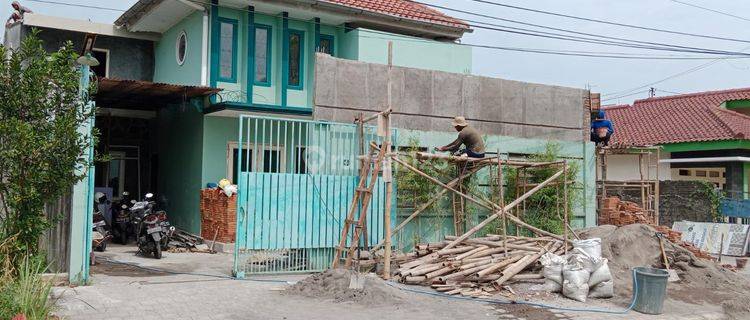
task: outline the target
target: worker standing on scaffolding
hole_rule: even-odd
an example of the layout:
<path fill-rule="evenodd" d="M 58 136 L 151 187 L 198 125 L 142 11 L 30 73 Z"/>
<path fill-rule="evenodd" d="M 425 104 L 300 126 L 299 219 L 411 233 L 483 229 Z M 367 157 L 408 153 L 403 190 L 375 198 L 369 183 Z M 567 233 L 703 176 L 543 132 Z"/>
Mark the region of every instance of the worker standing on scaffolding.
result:
<path fill-rule="evenodd" d="M 436 148 L 437 151 L 449 151 L 458 156 L 466 156 L 474 158 L 484 158 L 485 154 L 485 146 L 481 134 L 473 127 L 469 126 L 465 118 L 457 115 L 452 122 L 453 127 L 459 132 L 457 139 L 445 146 Z M 460 149 L 463 144 L 464 149 Z"/>
<path fill-rule="evenodd" d="M 598 147 L 604 147 L 608 145 L 611 137 L 614 132 L 613 125 L 611 121 L 606 119 L 604 110 L 600 110 L 597 115 L 595 119 L 591 124 L 591 136 L 590 140 L 595 143 Z"/>

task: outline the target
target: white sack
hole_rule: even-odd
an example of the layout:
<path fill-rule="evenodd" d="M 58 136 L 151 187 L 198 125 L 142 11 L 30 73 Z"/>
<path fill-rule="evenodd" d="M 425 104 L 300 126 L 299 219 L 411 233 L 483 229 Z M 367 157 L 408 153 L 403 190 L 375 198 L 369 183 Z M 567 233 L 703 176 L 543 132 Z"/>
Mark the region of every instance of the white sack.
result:
<path fill-rule="evenodd" d="M 564 281 L 562 287 L 563 295 L 567 297 L 581 302 L 585 302 L 589 291 L 588 281 L 591 273 L 579 266 L 568 264 L 563 267 L 563 277 Z"/>

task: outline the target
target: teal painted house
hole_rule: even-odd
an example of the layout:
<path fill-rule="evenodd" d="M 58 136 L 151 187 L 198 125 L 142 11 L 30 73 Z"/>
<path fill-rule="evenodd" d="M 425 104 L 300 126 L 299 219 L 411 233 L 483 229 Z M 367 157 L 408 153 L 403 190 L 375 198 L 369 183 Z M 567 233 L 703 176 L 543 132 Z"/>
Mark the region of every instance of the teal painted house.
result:
<path fill-rule="evenodd" d="M 329 0 L 325 1 L 215 0 L 205 3 L 183 0 L 162 0 L 158 1 L 139 1 L 114 23 L 134 34 L 144 33 L 161 35 L 154 45 L 154 65 L 153 82 L 219 88 L 223 90 L 200 104 L 201 108 L 164 108 L 158 113 L 159 141 L 158 191 L 167 199 L 171 218 L 176 225 L 191 232 L 200 233 L 198 190 L 207 184 L 225 178 L 237 180 L 239 117 L 243 115 L 272 115 L 284 118 L 310 118 L 313 112 L 313 80 L 316 51 L 340 58 L 377 63 L 387 63 L 387 43 L 394 38 L 395 65 L 466 74 L 472 73 L 472 49 L 457 42 L 465 32 L 472 31 L 465 23 L 429 8 L 405 1 L 355 1 Z M 266 146 L 254 160 L 260 171 L 268 171 L 272 161 L 279 162 L 278 157 L 288 158 L 289 168 L 280 168 L 279 172 L 292 172 L 291 160 L 299 150 L 291 146 L 275 147 Z M 272 138 L 274 133 L 265 133 L 265 138 Z"/>

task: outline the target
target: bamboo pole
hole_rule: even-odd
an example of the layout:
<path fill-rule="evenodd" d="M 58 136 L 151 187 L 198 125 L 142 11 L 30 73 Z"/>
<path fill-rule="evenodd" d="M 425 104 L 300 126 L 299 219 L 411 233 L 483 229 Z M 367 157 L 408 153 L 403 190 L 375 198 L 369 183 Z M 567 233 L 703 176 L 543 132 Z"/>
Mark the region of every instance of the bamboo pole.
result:
<path fill-rule="evenodd" d="M 434 196 L 429 200 L 422 205 L 417 209 L 408 217 L 392 230 L 392 234 L 396 234 L 403 228 L 411 221 L 437 201 L 446 193 L 450 190 L 447 189 L 443 189 Z M 465 178 L 470 176 L 474 174 L 486 165 L 482 164 L 481 166 L 477 166 L 468 171 L 465 175 L 454 179 L 447 183 L 446 185 L 452 187 L 459 183 L 461 178 Z M 374 252 L 384 245 L 384 240 L 381 241 L 371 249 L 371 252 Z"/>
<path fill-rule="evenodd" d="M 386 194 L 384 216 L 384 248 L 385 246 L 384 257 L 383 278 L 386 280 L 390 279 L 391 274 L 391 255 L 392 246 L 391 239 L 392 235 L 391 230 L 392 194 L 393 190 L 392 181 L 393 177 L 390 162 L 391 157 L 387 157 L 388 165 L 386 169 L 391 170 L 389 174 L 390 178 L 385 181 L 386 189 Z M 393 56 L 393 42 L 389 40 L 388 45 L 388 110 L 391 110 L 392 106 L 392 85 L 391 76 Z M 391 144 L 390 111 L 384 115 L 385 119 L 385 126 L 386 134 L 383 148 L 390 153 Z"/>
<path fill-rule="evenodd" d="M 553 251 L 556 248 L 558 243 L 554 244 L 549 244 L 544 248 L 540 250 L 535 254 L 526 256 L 512 265 L 503 270 L 502 275 L 498 280 L 493 281 L 493 286 L 499 290 L 502 286 L 503 283 L 522 271 L 531 264 L 537 261 L 542 255 L 548 251 L 547 249 L 551 247 Z"/>
<path fill-rule="evenodd" d="M 508 253 L 507 245 L 505 245 L 507 242 L 507 220 L 505 208 L 504 196 L 503 173 L 503 167 L 500 161 L 500 153 L 498 148 L 497 156 L 498 154 L 498 184 L 499 202 L 501 207 L 503 208 L 501 213 L 502 215 L 502 227 L 503 241 L 505 252 L 506 257 Z"/>
<path fill-rule="evenodd" d="M 491 222 L 496 218 L 503 215 L 503 211 L 508 218 L 518 225 L 522 225 L 537 234 L 548 236 L 561 240 L 563 240 L 560 236 L 537 228 L 527 224 L 516 217 L 507 214 L 508 210 L 513 208 L 519 203 L 532 195 L 552 181 L 558 178 L 563 172 L 559 171 L 539 185 L 530 190 L 526 193 L 509 204 L 505 206 L 504 210 L 496 211 L 496 212 L 479 224 L 471 229 L 449 244 L 442 250 L 449 249 L 453 247 L 473 234 Z M 449 187 L 438 180 L 420 171 L 420 170 L 397 158 L 393 159 L 406 168 L 447 189 L 483 207 L 493 210 L 493 208 L 489 208 L 485 203 L 465 194 L 459 192 L 453 188 Z"/>

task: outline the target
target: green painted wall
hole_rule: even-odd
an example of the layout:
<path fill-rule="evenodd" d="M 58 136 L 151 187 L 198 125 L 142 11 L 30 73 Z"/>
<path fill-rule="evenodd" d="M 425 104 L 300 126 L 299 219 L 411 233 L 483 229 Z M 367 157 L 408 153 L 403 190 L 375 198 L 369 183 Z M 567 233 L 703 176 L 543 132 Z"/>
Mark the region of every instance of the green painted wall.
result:
<path fill-rule="evenodd" d="M 166 210 L 172 223 L 179 228 L 195 234 L 200 234 L 199 191 L 203 186 L 201 179 L 202 168 L 203 132 L 203 113 L 192 106 L 173 105 L 159 110 L 157 116 L 159 132 L 159 172 L 158 193 L 168 200 Z"/>
<path fill-rule="evenodd" d="M 726 101 L 724 104 L 725 108 L 730 109 L 746 108 L 750 108 L 750 99 L 745 99 L 743 100 L 736 100 Z"/>
<path fill-rule="evenodd" d="M 716 150 L 739 149 L 750 149 L 750 140 L 724 140 L 720 141 L 691 142 L 679 143 L 674 143 L 662 145 L 664 152 L 669 152 L 701 151 Z"/>
<path fill-rule="evenodd" d="M 388 52 L 388 42 L 393 40 L 393 64 L 399 66 L 442 71 L 456 73 L 470 74 L 472 70 L 472 52 L 471 47 L 454 44 L 398 35 L 389 35 L 379 31 L 372 31 L 364 29 L 360 29 L 349 32 L 358 34 L 357 60 L 372 63 L 387 64 Z"/>
<path fill-rule="evenodd" d="M 155 44 L 155 57 L 154 82 L 159 82 L 186 85 L 201 85 L 201 69 L 202 29 L 202 13 L 197 12 L 192 14 L 162 34 L 162 39 Z M 187 36 L 187 51 L 184 64 L 180 66 L 176 59 L 176 44 L 177 38 L 183 30 Z"/>

